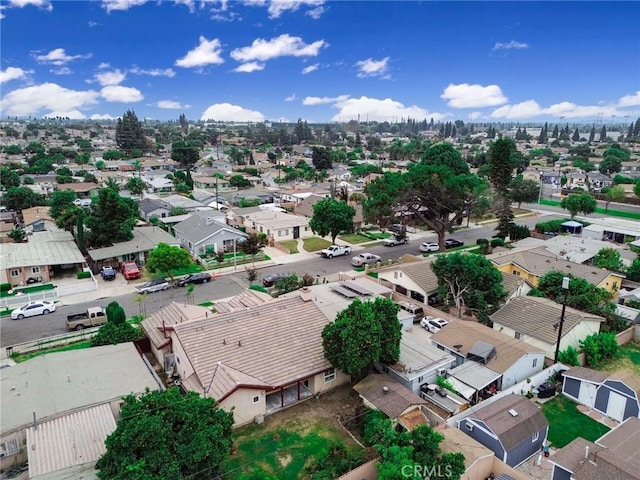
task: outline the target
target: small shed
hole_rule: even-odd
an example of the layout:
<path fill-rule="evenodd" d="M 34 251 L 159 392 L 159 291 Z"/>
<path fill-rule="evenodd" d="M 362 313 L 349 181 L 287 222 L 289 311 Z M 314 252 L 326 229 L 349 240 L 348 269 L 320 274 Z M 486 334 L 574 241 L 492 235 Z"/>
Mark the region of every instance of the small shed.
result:
<path fill-rule="evenodd" d="M 561 224 L 561 232 L 564 233 L 569 233 L 578 235 L 581 234 L 584 225 L 581 223 L 573 220 L 569 220 Z"/>

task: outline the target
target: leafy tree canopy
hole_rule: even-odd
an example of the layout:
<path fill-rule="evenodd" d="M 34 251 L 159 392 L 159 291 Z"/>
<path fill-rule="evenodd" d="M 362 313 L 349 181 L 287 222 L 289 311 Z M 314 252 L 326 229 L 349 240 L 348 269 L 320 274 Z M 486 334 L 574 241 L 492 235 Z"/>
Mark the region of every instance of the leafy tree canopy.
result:
<path fill-rule="evenodd" d="M 160 241 L 156 247 L 149 252 L 146 264 L 146 267 L 152 274 L 157 272 L 168 275 L 173 283 L 173 276 L 172 271 L 189 267 L 191 264 L 191 257 L 188 251 L 178 246 L 169 245 Z"/>
<path fill-rule="evenodd" d="M 45 203 L 43 197 L 27 187 L 9 187 L 2 197 L 2 204 L 11 210 L 20 210 L 39 205 L 44 205 Z"/>
<path fill-rule="evenodd" d="M 128 157 L 133 157 L 132 151 L 138 149 L 143 151 L 149 148 L 141 123 L 135 113 L 131 110 L 127 110 L 122 118 L 118 118 L 116 126 L 116 143 L 119 149 L 125 153 Z"/>
<path fill-rule="evenodd" d="M 4 167 L 0 169 L 0 184 L 2 189 L 6 190 L 12 187 L 19 187 L 21 183 L 18 173 L 13 170 L 9 168 Z"/>
<path fill-rule="evenodd" d="M 329 198 L 318 201 L 313 207 L 313 215 L 309 223 L 309 225 L 313 232 L 323 237 L 330 234 L 333 243 L 340 232 L 345 231 L 351 232 L 353 228 L 353 219 L 355 215 L 355 208 L 347 203 L 332 198 Z"/>
<path fill-rule="evenodd" d="M 443 142 L 431 146 L 425 149 L 420 162 L 426 165 L 436 165 L 445 166 L 451 170 L 454 174 L 464 174 L 469 173 L 469 167 L 462 157 L 460 153 L 451 143 Z"/>
<path fill-rule="evenodd" d="M 98 198 L 93 201 L 91 210 L 85 223 L 89 229 L 87 240 L 88 245 L 95 248 L 110 246 L 114 243 L 133 239 L 133 229 L 138 219 L 138 203 L 132 199 L 120 197 L 119 193 L 111 188 L 104 188 L 99 191 Z"/>
<path fill-rule="evenodd" d="M 505 138 L 496 140 L 492 143 L 489 149 L 488 155 L 489 177 L 494 187 L 500 192 L 507 192 L 513 176 L 514 171 L 518 164 L 518 159 L 516 155 L 517 149 L 514 141 L 510 139 Z"/>
<path fill-rule="evenodd" d="M 578 213 L 582 213 L 586 215 L 594 212 L 597 205 L 597 203 L 594 197 L 585 193 L 583 194 L 571 194 L 561 199 L 561 208 L 568 210 L 571 215 L 573 219 Z"/>
<path fill-rule="evenodd" d="M 624 272 L 624 265 L 621 258 L 620 254 L 618 250 L 613 248 L 604 248 L 599 250 L 594 259 L 594 263 L 596 267 L 600 268 L 604 268 L 611 271 L 618 272 Z"/>
<path fill-rule="evenodd" d="M 97 461 L 98 477 L 104 480 L 182 480 L 186 478 L 215 478 L 220 472 L 220 466 L 230 453 L 232 442 L 233 414 L 222 410 L 212 398 L 202 397 L 197 393 L 191 391 L 182 396 L 176 387 L 167 390 L 147 393 L 139 397 L 132 395 L 126 397 L 116 429 L 105 441 L 107 452 Z"/>
<path fill-rule="evenodd" d="M 520 174 L 509 183 L 509 191 L 511 200 L 517 203 L 519 209 L 523 202 L 528 203 L 537 201 L 540 193 L 540 184 L 531 179 L 524 180 Z"/>

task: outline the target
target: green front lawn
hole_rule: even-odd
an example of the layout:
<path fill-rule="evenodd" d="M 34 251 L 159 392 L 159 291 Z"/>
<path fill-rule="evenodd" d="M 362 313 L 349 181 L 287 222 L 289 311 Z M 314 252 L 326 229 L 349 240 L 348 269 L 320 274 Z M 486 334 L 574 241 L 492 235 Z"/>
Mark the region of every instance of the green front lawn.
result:
<path fill-rule="evenodd" d="M 579 436 L 590 441 L 594 441 L 609 431 L 608 427 L 594 420 L 587 415 L 578 411 L 577 406 L 578 404 L 568 399 L 562 395 L 558 395 L 553 399 L 548 401 L 542 405 L 542 410 L 549 423 L 549 428 L 548 439 L 554 448 L 562 448 Z"/>
<path fill-rule="evenodd" d="M 313 237 L 311 238 L 307 238 L 303 240 L 303 247 L 305 251 L 309 252 L 313 252 L 320 251 L 326 248 L 332 243 L 323 238 L 317 237 Z"/>
<path fill-rule="evenodd" d="M 339 238 L 345 242 L 352 244 L 358 244 L 372 241 L 372 238 L 363 235 L 357 234 L 343 234 L 345 235 L 341 235 L 337 238 Z"/>
<path fill-rule="evenodd" d="M 50 283 L 42 284 L 32 286 L 28 286 L 14 287 L 12 295 L 5 291 L 0 292 L 0 298 L 11 297 L 16 296 L 16 292 L 21 291 L 25 294 L 30 293 L 34 293 L 40 291 L 44 291 L 56 289 L 54 285 Z"/>
<path fill-rule="evenodd" d="M 278 243 L 283 246 L 289 250 L 290 254 L 299 253 L 298 248 L 298 244 L 297 240 L 287 240 L 278 242 Z"/>
<path fill-rule="evenodd" d="M 606 212 L 605 209 L 597 206 L 594 213 L 602 214 L 614 217 L 627 218 L 638 220 L 640 220 L 640 214 L 632 212 L 621 211 L 609 209 Z M 545 199 L 541 199 L 540 204 L 550 206 L 560 207 L 561 202 L 559 201 Z"/>

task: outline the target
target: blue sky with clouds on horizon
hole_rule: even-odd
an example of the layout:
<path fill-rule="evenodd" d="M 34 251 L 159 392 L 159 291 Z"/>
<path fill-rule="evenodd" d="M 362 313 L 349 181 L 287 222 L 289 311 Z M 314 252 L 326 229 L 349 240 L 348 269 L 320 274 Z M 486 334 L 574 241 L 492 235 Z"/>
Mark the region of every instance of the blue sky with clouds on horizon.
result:
<path fill-rule="evenodd" d="M 173 1 L 121 0 L 85 1 L 3 0 L 0 4 L 2 55 L 0 62 L 1 116 L 61 116 L 79 119 L 117 118 L 130 108 L 141 118 L 175 119 L 183 112 L 188 118 L 233 121 L 295 121 L 299 118 L 314 122 L 361 120 L 398 121 L 402 118 L 477 121 L 537 121 L 566 119 L 572 122 L 634 121 L 640 114 L 640 2 L 449 2 L 282 0 L 177 0 Z"/>

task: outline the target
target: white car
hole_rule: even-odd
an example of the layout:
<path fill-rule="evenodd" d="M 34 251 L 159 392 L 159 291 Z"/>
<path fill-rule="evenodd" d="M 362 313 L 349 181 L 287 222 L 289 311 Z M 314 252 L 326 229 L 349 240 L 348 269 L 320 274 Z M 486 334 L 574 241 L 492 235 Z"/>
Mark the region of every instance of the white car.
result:
<path fill-rule="evenodd" d="M 169 289 L 169 284 L 165 278 L 161 278 L 159 279 L 152 280 L 146 283 L 136 287 L 136 291 L 139 293 L 152 293 Z"/>
<path fill-rule="evenodd" d="M 370 253 L 362 253 L 357 255 L 352 258 L 351 263 L 354 267 L 358 267 L 362 266 L 366 264 L 374 264 L 381 261 L 381 257 L 377 255 Z"/>
<path fill-rule="evenodd" d="M 419 248 L 420 252 L 435 252 L 439 251 L 440 248 L 438 243 L 436 242 L 425 242 L 421 244 Z"/>
<path fill-rule="evenodd" d="M 33 316 L 42 315 L 46 315 L 50 313 L 55 311 L 56 306 L 53 302 L 45 301 L 35 301 L 27 304 L 12 311 L 11 318 L 15 320 Z"/>
<path fill-rule="evenodd" d="M 398 245 L 407 244 L 408 242 L 408 238 L 404 237 L 400 239 L 395 236 L 393 236 L 383 240 L 383 245 L 386 246 L 394 246 Z"/>
<path fill-rule="evenodd" d="M 445 327 L 449 322 L 441 318 L 437 318 L 430 316 L 426 316 L 420 321 L 420 325 L 432 333 L 437 333 L 441 329 Z"/>

